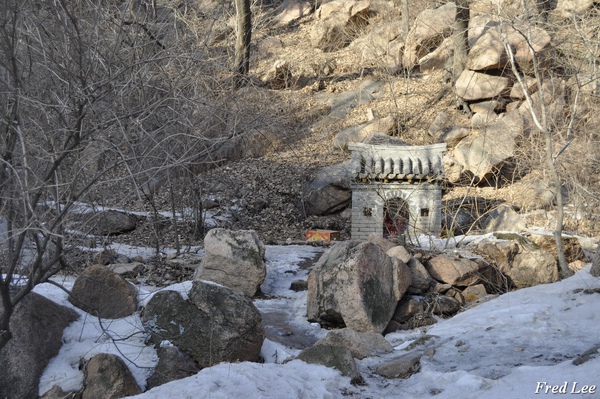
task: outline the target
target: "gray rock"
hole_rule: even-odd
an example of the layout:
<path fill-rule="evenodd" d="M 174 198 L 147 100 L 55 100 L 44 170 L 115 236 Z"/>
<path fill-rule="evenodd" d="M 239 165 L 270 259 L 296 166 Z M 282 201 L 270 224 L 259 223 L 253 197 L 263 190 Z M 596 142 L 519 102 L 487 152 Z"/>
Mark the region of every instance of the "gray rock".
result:
<path fill-rule="evenodd" d="M 421 353 L 410 353 L 405 355 L 404 355 L 376 368 L 374 372 L 384 377 L 390 379 L 406 379 L 420 370 L 420 362 L 422 355 Z"/>
<path fill-rule="evenodd" d="M 319 322 L 326 325 L 345 326 L 360 332 L 383 332 L 391 317 L 398 301 L 404 293 L 399 291 L 399 287 L 406 283 L 398 281 L 399 274 L 398 265 L 378 246 L 369 242 L 345 241 L 336 244 L 323 254 L 309 275 L 308 282 L 307 314 L 309 320 Z"/>
<path fill-rule="evenodd" d="M 428 130 L 429 135 L 435 138 L 438 138 L 442 136 L 446 128 L 446 124 L 448 123 L 449 117 L 447 113 L 440 111 L 436 116 L 434 120 L 429 127 Z"/>
<path fill-rule="evenodd" d="M 163 346 L 157 350 L 159 361 L 152 374 L 147 381 L 147 389 L 150 389 L 168 382 L 184 378 L 196 374 L 200 369 L 192 359 L 186 355 L 176 347 L 172 346 Z"/>
<path fill-rule="evenodd" d="M 114 319 L 126 317 L 132 314 L 137 310 L 137 293 L 135 287 L 129 283 L 119 275 L 104 266 L 94 265 L 85 270 L 76 280 L 70 295 L 69 300 L 71 303 L 86 312 L 98 317 Z"/>
<path fill-rule="evenodd" d="M 265 334 L 260 313 L 250 299 L 238 291 L 212 283 L 200 281 L 194 281 L 187 300 L 183 299 L 178 292 L 165 290 L 154 295 L 148 303 L 142 317 L 143 326 L 151 333 L 151 342 L 158 346 L 163 340 L 168 340 L 193 359 L 201 368 L 208 367 L 221 362 L 258 361 Z"/>
<path fill-rule="evenodd" d="M 63 330 L 79 317 L 77 313 L 70 309 L 55 303 L 31 291 L 15 308 L 11 320 L 11 329 L 13 337 L 0 352 L 0 362 L 2 370 L 0 374 L 0 398 L 23 399 L 36 398 L 38 394 L 39 379 L 51 359 L 57 355 L 62 345 Z M 2 303 L 0 300 L 0 309 L 3 313 Z"/>
<path fill-rule="evenodd" d="M 112 235 L 116 235 L 128 232 L 134 230 L 137 225 L 137 219 L 132 215 L 123 212 L 112 210 L 107 210 L 88 215 L 83 215 L 84 222 L 80 229 L 84 231 L 90 231 L 92 234 L 101 236 Z"/>
<path fill-rule="evenodd" d="M 308 185 L 303 194 L 303 201 L 304 209 L 307 215 L 323 216 L 337 212 L 347 207 L 351 200 L 352 195 L 350 187 L 350 180 L 351 160 L 335 165 L 321 169 L 314 178 Z"/>
<path fill-rule="evenodd" d="M 308 285 L 306 280 L 295 280 L 291 282 L 290 288 L 291 290 L 296 292 L 305 291 L 308 289 Z"/>
<path fill-rule="evenodd" d="M 259 290 L 266 277 L 266 265 L 264 260 L 265 252 L 265 247 L 258 237 L 257 233 L 252 230 L 233 231 L 221 228 L 217 228 L 209 231 L 204 240 L 205 254 L 194 276 L 194 280 L 208 280 L 239 291 L 250 297 L 254 296 Z"/>
<path fill-rule="evenodd" d="M 575 359 L 572 362 L 573 365 L 577 366 L 585 363 L 591 360 L 599 357 L 600 353 L 600 345 L 596 345 L 591 348 L 587 350 Z"/>
<path fill-rule="evenodd" d="M 297 358 L 309 364 L 320 364 L 338 370 L 343 375 L 351 378 L 354 383 L 362 382 L 362 378 L 359 373 L 354 359 L 350 350 L 343 346 L 321 344 L 313 346 L 302 351 Z"/>
<path fill-rule="evenodd" d="M 393 352 L 393 347 L 381 334 L 375 333 L 361 333 L 348 328 L 338 330 L 333 330 L 329 331 L 326 337 L 318 341 L 315 345 L 320 345 L 343 346 L 350 350 L 354 358 L 362 359 L 376 355 Z"/>
<path fill-rule="evenodd" d="M 412 282 L 409 287 L 408 292 L 412 294 L 423 294 L 428 292 L 435 283 L 435 280 L 431 277 L 426 268 L 418 259 L 412 257 L 407 264 L 411 272 L 412 278 Z"/>
<path fill-rule="evenodd" d="M 102 353 L 94 356 L 86 364 L 84 370 L 84 389 L 82 393 L 82 399 L 115 398 L 119 398 L 136 395 L 142 392 L 130 371 L 121 358 L 115 355 Z"/>

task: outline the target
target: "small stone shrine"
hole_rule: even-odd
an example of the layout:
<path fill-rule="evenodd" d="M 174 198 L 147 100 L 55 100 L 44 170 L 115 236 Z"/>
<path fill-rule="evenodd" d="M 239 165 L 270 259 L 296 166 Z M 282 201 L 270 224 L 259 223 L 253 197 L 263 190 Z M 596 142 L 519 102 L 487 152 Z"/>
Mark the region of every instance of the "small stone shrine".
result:
<path fill-rule="evenodd" d="M 348 147 L 352 152 L 351 186 L 352 190 L 352 239 L 365 239 L 372 235 L 387 237 L 396 237 L 403 240 L 423 234 L 440 235 L 442 218 L 441 197 L 443 174 L 442 156 L 447 144 L 438 144 L 423 146 L 391 145 L 382 145 L 355 143 L 349 143 Z"/>

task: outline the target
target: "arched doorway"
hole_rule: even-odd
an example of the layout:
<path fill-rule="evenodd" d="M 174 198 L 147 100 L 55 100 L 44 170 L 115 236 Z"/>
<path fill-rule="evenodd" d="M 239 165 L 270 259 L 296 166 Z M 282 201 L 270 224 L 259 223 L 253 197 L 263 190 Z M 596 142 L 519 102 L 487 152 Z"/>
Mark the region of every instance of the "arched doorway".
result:
<path fill-rule="evenodd" d="M 384 206 L 384 217 L 383 236 L 387 238 L 390 237 L 403 237 L 405 233 L 408 229 L 410 217 L 409 208 L 407 202 L 400 198 L 392 198 L 385 201 Z"/>

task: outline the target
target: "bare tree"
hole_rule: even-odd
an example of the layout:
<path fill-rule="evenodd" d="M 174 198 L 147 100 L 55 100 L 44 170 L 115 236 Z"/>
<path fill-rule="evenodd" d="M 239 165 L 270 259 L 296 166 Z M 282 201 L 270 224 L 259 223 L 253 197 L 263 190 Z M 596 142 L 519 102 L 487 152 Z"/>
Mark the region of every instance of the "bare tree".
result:
<path fill-rule="evenodd" d="M 211 49 L 196 42 L 198 32 L 192 32 L 179 10 L 162 10 L 163 14 L 176 16 L 170 22 L 158 21 L 156 3 L 149 9 L 121 9 L 115 5 L 86 0 L 59 0 L 42 5 L 32 0 L 0 0 L 0 220 L 0 350 L 11 339 L 10 322 L 15 306 L 40 283 L 49 282 L 52 276 L 70 266 L 69 253 L 81 242 L 74 224 L 81 215 L 74 211 L 83 201 L 90 206 L 125 204 L 137 193 L 154 193 L 160 185 L 153 185 L 153 181 L 166 182 L 193 178 L 193 174 L 223 162 L 232 151 L 231 141 L 239 137 L 227 133 L 227 111 L 231 98 L 214 77 L 228 69 L 226 55 L 218 62 L 205 54 Z"/>

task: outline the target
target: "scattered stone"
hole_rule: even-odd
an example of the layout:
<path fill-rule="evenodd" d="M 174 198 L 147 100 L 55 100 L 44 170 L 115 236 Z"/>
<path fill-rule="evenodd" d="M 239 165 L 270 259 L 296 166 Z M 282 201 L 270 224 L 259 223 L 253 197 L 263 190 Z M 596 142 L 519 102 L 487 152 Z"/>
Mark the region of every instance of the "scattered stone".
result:
<path fill-rule="evenodd" d="M 255 231 L 248 230 L 233 231 L 221 228 L 217 228 L 209 231 L 204 240 L 205 254 L 194 276 L 194 280 L 208 280 L 239 291 L 249 297 L 254 296 L 259 290 L 266 277 L 265 248 Z"/>
<path fill-rule="evenodd" d="M 597 345 L 589 349 L 572 361 L 572 364 L 576 366 L 583 364 L 590 360 L 597 358 L 600 353 L 600 345 Z"/>
<path fill-rule="evenodd" d="M 446 142 L 449 148 L 452 148 L 459 144 L 463 138 L 470 136 L 470 129 L 463 127 L 452 127 L 442 138 L 444 142 Z"/>
<path fill-rule="evenodd" d="M 134 230 L 137 225 L 137 220 L 135 216 L 123 212 L 112 210 L 108 210 L 90 214 L 86 214 L 80 217 L 83 221 L 82 226 L 78 227 L 81 231 L 90 232 L 95 235 L 102 236 L 122 234 Z"/>
<path fill-rule="evenodd" d="M 361 359 L 381 354 L 393 352 L 393 347 L 381 334 L 375 333 L 361 333 L 348 328 L 329 331 L 326 337 L 318 341 L 315 345 L 344 346 L 350 350 L 354 358 Z"/>
<path fill-rule="evenodd" d="M 369 142 L 372 137 L 376 134 L 382 134 L 385 136 L 393 132 L 396 126 L 396 122 L 395 117 L 390 116 L 382 118 L 377 118 L 364 124 L 348 127 L 336 135 L 334 142 L 335 147 L 348 152 L 348 143 L 353 142 Z"/>
<path fill-rule="evenodd" d="M 426 268 L 420 261 L 413 257 L 409 261 L 407 264 L 411 272 L 412 278 L 412 282 L 407 291 L 412 294 L 422 294 L 426 293 L 430 291 L 432 286 L 435 284 L 435 280 L 431 277 Z"/>
<path fill-rule="evenodd" d="M 486 287 L 482 284 L 477 284 L 479 285 L 470 286 L 466 288 L 462 291 L 462 296 L 466 302 L 474 302 L 483 298 L 487 295 Z"/>
<path fill-rule="evenodd" d="M 82 393 L 82 399 L 113 398 L 119 398 L 136 395 L 142 392 L 130 371 L 126 365 L 120 357 L 112 354 L 101 353 L 92 357 L 85 365 L 84 372 L 84 389 Z"/>
<path fill-rule="evenodd" d="M 408 252 L 404 246 L 394 246 L 388 249 L 383 248 L 390 257 L 394 257 L 407 264 L 408 264 L 412 257 L 412 255 Z M 370 237 L 369 239 L 372 243 L 373 242 Z M 390 244 L 394 245 L 393 243 Z"/>
<path fill-rule="evenodd" d="M 512 86 L 510 79 L 506 77 L 490 75 L 465 69 L 461 74 L 455 83 L 456 93 L 461 98 L 466 101 L 472 101 L 496 98 L 497 97 L 504 94 L 508 95 L 509 91 Z"/>
<path fill-rule="evenodd" d="M 0 362 L 1 366 L 0 379 L 0 398 L 34 398 L 38 397 L 39 380 L 51 359 L 58 354 L 62 344 L 63 330 L 80 316 L 77 313 L 38 294 L 31 292 L 15 307 L 11 320 L 11 330 L 13 337 L 0 352 Z M 0 301 L 0 315 L 4 312 L 2 301 Z"/>
<path fill-rule="evenodd" d="M 296 292 L 305 291 L 308 289 L 308 284 L 306 280 L 295 280 L 291 282 L 290 288 L 291 290 Z"/>
<path fill-rule="evenodd" d="M 41 396 L 40 395 L 40 399 L 76 399 L 79 397 L 79 393 L 75 391 L 64 392 L 59 386 L 55 385 L 48 391 Z"/>
<path fill-rule="evenodd" d="M 134 313 L 137 309 L 137 295 L 136 288 L 119 275 L 104 266 L 94 265 L 87 268 L 76 280 L 69 296 L 69 300 L 73 305 L 90 314 L 96 317 L 114 319 L 126 317 Z"/>
<path fill-rule="evenodd" d="M 484 269 L 488 266 L 480 262 L 479 263 L 469 259 L 457 257 L 453 257 L 443 254 L 432 257 L 425 266 L 429 274 L 436 280 L 455 286 L 466 286 L 478 284 L 484 274 Z"/>
<path fill-rule="evenodd" d="M 376 368 L 375 372 L 385 378 L 392 379 L 406 379 L 420 370 L 420 361 L 423 353 L 409 353 Z"/>
<path fill-rule="evenodd" d="M 435 138 L 441 137 L 445 131 L 449 118 L 448 114 L 442 111 L 436 115 L 434 120 L 430 126 L 429 125 L 428 131 L 429 135 Z"/>
<path fill-rule="evenodd" d="M 425 301 L 425 313 L 432 313 L 436 315 L 445 316 L 451 316 L 455 314 L 460 310 L 461 306 L 459 301 L 449 296 L 433 294 L 430 294 L 425 297 L 424 303 Z"/>
<path fill-rule="evenodd" d="M 305 349 L 299 354 L 297 358 L 309 364 L 320 364 L 338 370 L 343 375 L 351 378 L 353 383 L 362 383 L 362 378 L 358 370 L 350 349 L 343 346 L 335 345 L 329 345 L 321 344 Z"/>
<path fill-rule="evenodd" d="M 135 278 L 140 275 L 143 271 L 145 267 L 143 263 L 135 262 L 130 263 L 124 263 L 110 264 L 106 265 L 106 268 L 111 271 L 124 278 Z"/>

